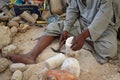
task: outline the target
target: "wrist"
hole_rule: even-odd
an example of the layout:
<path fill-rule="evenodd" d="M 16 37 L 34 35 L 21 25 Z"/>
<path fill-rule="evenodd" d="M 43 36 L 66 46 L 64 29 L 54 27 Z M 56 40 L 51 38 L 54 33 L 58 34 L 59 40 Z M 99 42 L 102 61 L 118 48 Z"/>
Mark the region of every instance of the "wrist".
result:
<path fill-rule="evenodd" d="M 83 37 L 85 39 L 90 36 L 89 30 L 87 28 L 86 30 L 81 33 L 81 34 Z"/>
<path fill-rule="evenodd" d="M 63 31 L 64 34 L 68 34 L 68 31 Z"/>

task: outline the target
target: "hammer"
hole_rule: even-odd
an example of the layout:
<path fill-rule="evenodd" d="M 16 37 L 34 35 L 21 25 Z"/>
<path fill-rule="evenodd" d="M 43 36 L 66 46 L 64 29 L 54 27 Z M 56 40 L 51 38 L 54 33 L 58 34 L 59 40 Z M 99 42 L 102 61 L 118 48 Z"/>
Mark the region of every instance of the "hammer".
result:
<path fill-rule="evenodd" d="M 58 48 L 56 49 L 55 49 L 51 47 L 52 51 L 56 52 L 57 53 L 61 53 L 65 54 L 65 52 L 60 51 L 65 42 L 65 40 L 60 43 Z"/>

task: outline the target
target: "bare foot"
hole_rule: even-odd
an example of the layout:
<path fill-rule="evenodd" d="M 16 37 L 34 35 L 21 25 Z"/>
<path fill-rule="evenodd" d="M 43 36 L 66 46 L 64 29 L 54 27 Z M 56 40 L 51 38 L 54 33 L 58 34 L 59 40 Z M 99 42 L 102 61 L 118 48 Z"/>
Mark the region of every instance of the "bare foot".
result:
<path fill-rule="evenodd" d="M 24 54 L 16 55 L 17 54 L 12 54 L 7 57 L 11 60 L 13 61 L 11 62 L 18 63 L 30 64 L 34 64 L 35 62 L 33 58 L 32 57 L 32 56 Z"/>

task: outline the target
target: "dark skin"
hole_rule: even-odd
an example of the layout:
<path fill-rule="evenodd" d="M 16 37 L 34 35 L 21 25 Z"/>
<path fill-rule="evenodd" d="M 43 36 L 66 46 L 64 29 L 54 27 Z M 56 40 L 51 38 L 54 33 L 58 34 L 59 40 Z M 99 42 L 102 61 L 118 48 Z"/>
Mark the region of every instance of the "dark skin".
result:
<path fill-rule="evenodd" d="M 90 36 L 89 30 L 88 29 L 86 30 L 77 36 L 75 36 L 72 42 L 72 44 L 71 49 L 75 51 L 78 50 L 80 50 L 83 46 L 86 40 L 86 38 Z"/>

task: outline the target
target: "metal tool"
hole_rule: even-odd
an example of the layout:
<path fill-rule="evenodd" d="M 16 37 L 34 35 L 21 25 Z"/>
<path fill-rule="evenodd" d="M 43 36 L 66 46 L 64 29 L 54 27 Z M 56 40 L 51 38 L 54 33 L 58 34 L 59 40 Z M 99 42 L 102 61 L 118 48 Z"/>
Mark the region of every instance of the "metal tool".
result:
<path fill-rule="evenodd" d="M 55 49 L 51 47 L 51 50 L 57 53 L 61 53 L 64 54 L 66 53 L 59 50 Z"/>
<path fill-rule="evenodd" d="M 55 49 L 51 47 L 52 51 L 56 52 L 57 53 L 61 53 L 65 54 L 65 52 L 60 51 L 65 42 L 66 41 L 62 41 L 58 48 L 56 49 Z"/>

